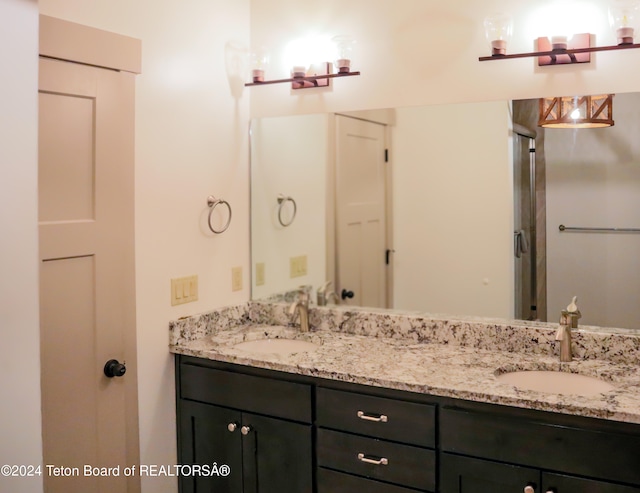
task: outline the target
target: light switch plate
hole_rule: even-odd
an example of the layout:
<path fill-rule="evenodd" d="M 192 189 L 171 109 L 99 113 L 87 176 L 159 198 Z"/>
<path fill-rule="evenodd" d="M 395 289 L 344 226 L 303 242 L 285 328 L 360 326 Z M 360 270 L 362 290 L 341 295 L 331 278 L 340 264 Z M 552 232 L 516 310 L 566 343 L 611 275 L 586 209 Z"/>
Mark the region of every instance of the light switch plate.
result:
<path fill-rule="evenodd" d="M 173 306 L 196 301 L 198 300 L 198 275 L 171 279 L 171 305 Z"/>
<path fill-rule="evenodd" d="M 290 257 L 290 278 L 300 277 L 306 275 L 307 275 L 307 255 L 301 255 L 303 256 Z"/>
<path fill-rule="evenodd" d="M 242 266 L 232 267 L 232 291 L 237 291 L 242 290 L 243 285 L 242 272 Z"/>
<path fill-rule="evenodd" d="M 265 284 L 265 263 L 261 262 L 257 263 L 256 264 L 256 286 L 260 286 Z"/>

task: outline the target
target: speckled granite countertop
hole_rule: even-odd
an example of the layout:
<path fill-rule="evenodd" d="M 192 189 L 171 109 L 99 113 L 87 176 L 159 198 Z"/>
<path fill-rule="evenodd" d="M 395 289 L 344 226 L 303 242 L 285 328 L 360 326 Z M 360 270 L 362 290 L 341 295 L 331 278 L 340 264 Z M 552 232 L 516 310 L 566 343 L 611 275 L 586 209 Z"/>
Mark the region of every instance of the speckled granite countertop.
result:
<path fill-rule="evenodd" d="M 549 324 L 462 318 L 437 318 L 431 315 L 335 308 L 313 308 L 310 313 L 312 332 L 303 334 L 290 327 L 285 304 L 252 302 L 170 322 L 170 351 L 174 353 L 316 377 L 427 394 L 634 423 L 640 423 L 640 335 L 633 333 L 602 332 L 583 330 L 574 332 L 574 362 L 560 364 L 557 354 L 554 325 Z M 614 389 L 605 393 L 587 396 L 521 390 L 497 380 L 496 375 L 515 370 L 558 370 L 598 377 L 612 384 Z M 239 342 L 266 338 L 292 338 L 314 342 L 319 346 L 313 351 L 284 355 L 248 352 L 233 346 Z"/>

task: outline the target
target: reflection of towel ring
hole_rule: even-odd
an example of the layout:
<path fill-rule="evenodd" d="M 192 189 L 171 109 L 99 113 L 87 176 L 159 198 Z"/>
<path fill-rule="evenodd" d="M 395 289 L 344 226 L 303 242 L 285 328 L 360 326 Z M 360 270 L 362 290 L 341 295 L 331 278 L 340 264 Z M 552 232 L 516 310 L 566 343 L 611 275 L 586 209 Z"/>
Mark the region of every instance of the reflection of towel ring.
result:
<path fill-rule="evenodd" d="M 287 227 L 291 225 L 295 218 L 297 210 L 297 206 L 295 201 L 292 197 L 288 196 L 284 196 L 283 194 L 279 194 L 277 200 L 279 205 L 278 210 L 278 220 L 282 226 Z M 281 216 L 284 205 L 289 200 L 293 205 L 293 213 L 290 220 L 286 223 L 282 220 L 282 216 Z"/>
<path fill-rule="evenodd" d="M 230 204 L 225 200 L 221 199 L 217 199 L 212 195 L 207 198 L 207 203 L 210 209 L 208 217 L 208 225 L 210 229 L 213 233 L 218 234 L 225 232 L 228 228 L 230 224 L 232 216 L 232 210 Z M 224 204 L 228 209 L 229 215 L 226 223 L 222 229 L 218 230 L 214 229 L 211 223 L 211 217 L 214 209 L 220 204 Z"/>

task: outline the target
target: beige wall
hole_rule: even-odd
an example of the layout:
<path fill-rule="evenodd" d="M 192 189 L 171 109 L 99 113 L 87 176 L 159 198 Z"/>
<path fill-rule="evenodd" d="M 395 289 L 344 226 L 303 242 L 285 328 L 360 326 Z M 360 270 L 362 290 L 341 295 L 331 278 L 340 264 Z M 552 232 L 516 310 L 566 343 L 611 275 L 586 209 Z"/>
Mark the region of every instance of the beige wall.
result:
<path fill-rule="evenodd" d="M 331 35 L 347 33 L 358 39 L 352 69 L 362 71 L 362 76 L 334 81 L 332 89 L 293 95 L 284 84 L 252 88 L 251 111 L 253 116 L 351 110 L 453 102 L 523 99 L 546 95 L 583 94 L 605 92 L 628 92 L 640 89 L 640 67 L 637 63 L 638 53 L 623 51 L 592 54 L 593 62 L 579 66 L 539 67 L 532 58 L 480 63 L 477 57 L 489 55 L 482 20 L 489 12 L 505 10 L 514 16 L 514 35 L 510 52 L 533 51 L 533 38 L 546 34 L 552 22 L 574 23 L 579 31 L 595 33 L 597 45 L 615 44 L 607 22 L 608 1 L 604 0 L 574 1 L 582 7 L 574 9 L 571 15 L 558 15 L 557 1 L 499 0 L 488 2 L 461 0 L 453 2 L 429 2 L 422 0 L 326 0 L 319 2 L 301 2 L 297 0 L 251 0 L 251 30 L 253 44 L 269 46 L 272 52 L 271 79 L 288 75 L 281 54 L 288 42 L 313 32 Z M 543 12 L 550 4 L 556 7 L 553 14 Z M 582 21 L 580 14 L 591 14 Z"/>
<path fill-rule="evenodd" d="M 42 464 L 38 300 L 37 185 L 37 44 L 38 10 L 36 1 L 5 0 L 0 3 L 0 62 L 3 68 L 0 77 L 0 228 L 0 356 L 3 370 L 0 374 L 0 464 Z M 0 492 L 18 491 L 28 493 L 42 492 L 42 478 L 37 476 L 29 478 L 0 476 Z"/>
<path fill-rule="evenodd" d="M 249 299 L 248 158 L 248 93 L 234 99 L 225 68 L 225 44 L 233 38 L 248 43 L 249 2 L 241 0 L 212 0 L 208 2 L 80 0 L 42 0 L 39 7 L 42 13 L 141 39 L 143 52 L 142 75 L 138 76 L 136 90 L 136 260 L 139 398 L 141 463 L 146 464 L 176 464 L 175 397 L 173 359 L 167 349 L 169 320 Z M 208 231 L 206 198 L 210 194 L 226 199 L 233 207 L 233 220 L 226 234 L 214 235 Z M 170 278 L 196 274 L 199 278 L 199 302 L 175 307 L 170 307 Z M 143 491 L 158 493 L 177 491 L 176 478 L 143 478 Z M 244 272 L 244 290 L 231 292 L 231 269 L 240 265 Z"/>
<path fill-rule="evenodd" d="M 255 273 L 255 262 L 265 263 L 265 285 L 253 286 L 252 297 L 258 299 L 278 293 L 295 290 L 299 285 L 313 285 L 314 291 L 326 281 L 326 234 L 325 229 L 326 185 L 329 145 L 328 136 L 329 124 L 327 115 L 306 115 L 300 116 L 258 119 L 252 122 L 252 177 L 251 203 L 252 227 L 252 267 Z M 278 221 L 278 193 L 290 196 L 296 201 L 297 213 L 289 227 L 283 227 Z M 289 258 L 306 255 L 308 272 L 305 276 L 290 278 Z M 291 202 L 284 204 L 282 216 L 285 222 L 290 218 Z"/>
<path fill-rule="evenodd" d="M 401 108 L 396 111 L 396 124 L 392 129 L 394 263 L 394 306 L 400 309 L 452 314 L 513 318 L 513 282 L 512 237 L 513 209 L 510 136 L 508 125 L 510 118 L 510 105 L 503 102 Z"/>

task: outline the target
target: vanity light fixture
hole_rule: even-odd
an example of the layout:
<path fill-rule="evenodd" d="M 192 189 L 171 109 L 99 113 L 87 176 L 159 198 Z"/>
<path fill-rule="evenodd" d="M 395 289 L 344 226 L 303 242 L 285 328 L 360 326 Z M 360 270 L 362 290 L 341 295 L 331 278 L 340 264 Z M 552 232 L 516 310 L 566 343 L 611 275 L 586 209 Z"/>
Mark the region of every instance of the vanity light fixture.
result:
<path fill-rule="evenodd" d="M 541 37 L 537 39 L 537 51 L 533 52 L 509 54 L 506 53 L 506 41 L 511 34 L 507 16 L 490 16 L 485 19 L 485 32 L 491 43 L 491 55 L 479 57 L 479 61 L 485 61 L 532 57 L 537 57 L 539 66 L 590 62 L 590 53 L 595 52 L 640 48 L 640 44 L 634 42 L 634 34 L 640 25 L 640 0 L 610 0 L 609 17 L 610 24 L 615 31 L 618 44 L 607 46 L 591 46 L 591 33 L 577 34 L 572 36 L 558 35 L 547 37 Z"/>
<path fill-rule="evenodd" d="M 539 119 L 538 126 L 549 128 L 600 128 L 614 126 L 613 113 L 613 94 L 607 95 L 540 98 L 539 103 Z"/>
<path fill-rule="evenodd" d="M 293 65 L 290 78 L 273 80 L 265 80 L 264 77 L 256 77 L 256 72 L 253 70 L 252 82 L 244 84 L 247 86 L 251 86 L 282 83 L 291 83 L 291 89 L 297 89 L 326 87 L 330 85 L 330 80 L 334 78 L 360 75 L 360 71 L 351 71 L 351 62 L 353 47 L 355 40 L 350 36 L 343 35 L 332 38 L 333 48 L 335 52 L 335 59 L 333 63 L 327 62 L 315 63 L 308 65 L 299 58 L 308 57 L 307 51 L 298 49 L 295 57 L 296 61 Z M 334 63 L 338 73 L 332 73 L 331 67 Z M 300 48 L 300 47 L 294 43 L 295 48 Z M 320 59 L 324 58 L 325 55 L 321 55 Z M 327 56 L 328 60 L 333 57 Z"/>

